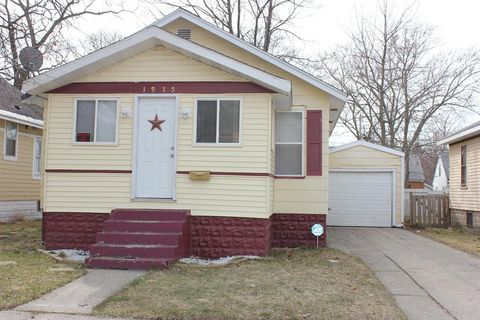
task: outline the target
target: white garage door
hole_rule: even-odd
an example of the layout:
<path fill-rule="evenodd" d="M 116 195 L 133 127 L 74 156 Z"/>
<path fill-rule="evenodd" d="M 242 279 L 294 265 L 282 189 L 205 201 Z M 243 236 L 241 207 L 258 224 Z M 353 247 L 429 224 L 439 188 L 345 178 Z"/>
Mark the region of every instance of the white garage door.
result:
<path fill-rule="evenodd" d="M 336 172 L 330 172 L 329 181 L 329 212 L 327 216 L 327 224 L 334 226 L 369 226 L 392 227 L 392 172 Z"/>

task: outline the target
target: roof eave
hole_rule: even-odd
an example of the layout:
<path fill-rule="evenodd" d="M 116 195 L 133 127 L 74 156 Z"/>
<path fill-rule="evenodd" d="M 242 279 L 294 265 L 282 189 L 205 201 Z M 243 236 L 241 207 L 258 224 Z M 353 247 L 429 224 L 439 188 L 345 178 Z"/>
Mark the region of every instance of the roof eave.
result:
<path fill-rule="evenodd" d="M 150 27 L 120 41 L 84 57 L 31 79 L 24 83 L 24 91 L 31 95 L 38 95 L 74 81 L 86 76 L 100 69 L 108 67 L 138 53 L 158 45 L 162 45 L 169 49 L 180 53 L 211 66 L 233 74 L 256 83 L 275 92 L 286 95 L 291 97 L 291 85 L 290 81 L 272 75 L 197 44 L 179 37 L 157 27 Z"/>
<path fill-rule="evenodd" d="M 160 19 L 154 24 L 160 28 L 180 18 L 182 18 L 206 30 L 243 49 L 252 54 L 253 54 L 270 63 L 308 83 L 345 102 L 347 101 L 347 96 L 345 93 L 308 73 L 262 50 L 245 41 L 244 41 L 198 17 L 183 9 L 178 9 L 173 12 Z"/>
<path fill-rule="evenodd" d="M 474 127 L 458 133 L 444 139 L 437 142 L 437 145 L 447 145 L 457 143 L 466 140 L 474 138 L 480 136 L 480 125 L 475 127 Z"/>
<path fill-rule="evenodd" d="M 1 119 L 33 127 L 41 129 L 43 129 L 43 124 L 44 124 L 42 120 L 35 119 L 27 116 L 21 115 L 11 112 L 4 110 L 0 110 L 0 119 Z"/>

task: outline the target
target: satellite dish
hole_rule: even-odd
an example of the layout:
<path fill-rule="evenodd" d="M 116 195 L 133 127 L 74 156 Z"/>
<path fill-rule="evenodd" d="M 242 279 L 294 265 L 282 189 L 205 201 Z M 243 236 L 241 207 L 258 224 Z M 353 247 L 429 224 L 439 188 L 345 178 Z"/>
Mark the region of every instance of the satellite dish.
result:
<path fill-rule="evenodd" d="M 43 63 L 43 56 L 41 52 L 37 49 L 33 47 L 26 47 L 21 50 L 19 56 L 20 61 L 24 69 L 30 72 L 38 71 L 42 65 Z"/>

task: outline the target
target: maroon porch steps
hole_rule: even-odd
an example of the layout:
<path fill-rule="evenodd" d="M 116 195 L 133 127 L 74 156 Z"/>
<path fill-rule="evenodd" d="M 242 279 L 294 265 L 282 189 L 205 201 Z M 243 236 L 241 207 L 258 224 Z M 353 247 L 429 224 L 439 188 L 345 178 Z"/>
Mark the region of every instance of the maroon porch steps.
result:
<path fill-rule="evenodd" d="M 90 246 L 90 256 L 87 266 L 95 268 L 136 269 L 164 268 L 171 262 L 189 255 L 190 229 L 190 217 L 188 211 L 170 210 L 141 210 L 115 209 L 109 217 L 103 224 L 103 231 L 97 234 L 97 243 Z"/>

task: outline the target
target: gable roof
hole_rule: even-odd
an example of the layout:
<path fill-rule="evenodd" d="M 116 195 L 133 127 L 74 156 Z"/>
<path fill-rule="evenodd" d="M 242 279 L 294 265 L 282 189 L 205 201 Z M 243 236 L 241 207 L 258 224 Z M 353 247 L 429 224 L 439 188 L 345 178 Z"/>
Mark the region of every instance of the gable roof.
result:
<path fill-rule="evenodd" d="M 426 178 L 424 172 L 423 165 L 422 167 L 420 156 L 418 155 L 419 154 L 411 153 L 409 157 L 409 167 L 408 180 L 411 181 L 419 181 L 424 182 Z"/>
<path fill-rule="evenodd" d="M 312 75 L 302 70 L 255 46 L 237 37 L 214 25 L 187 11 L 183 9 L 176 9 L 153 24 L 159 27 L 163 27 L 176 20 L 182 18 L 202 28 L 256 56 L 295 76 L 300 79 L 326 92 L 336 98 L 344 102 L 348 101 L 345 93 Z"/>
<path fill-rule="evenodd" d="M 480 121 L 478 121 L 447 137 L 437 142 L 438 145 L 447 144 L 451 144 L 456 143 L 461 141 L 479 136 L 480 136 Z"/>
<path fill-rule="evenodd" d="M 444 151 L 440 153 L 439 158 L 442 162 L 446 174 L 447 180 L 449 177 L 449 153 L 448 151 Z"/>
<path fill-rule="evenodd" d="M 17 122 L 39 128 L 43 128 L 43 108 L 39 106 L 32 104 L 23 103 L 21 97 L 21 92 L 16 88 L 4 79 L 0 77 L 0 119 Z"/>
<path fill-rule="evenodd" d="M 128 58 L 159 45 L 216 68 L 251 81 L 280 94 L 291 96 L 291 82 L 268 73 L 188 40 L 184 39 L 153 25 L 99 50 L 57 68 L 51 70 L 26 81 L 23 87 L 24 91 L 31 95 L 40 95 L 51 90 L 73 82 L 97 71 L 108 67 Z"/>
<path fill-rule="evenodd" d="M 368 142 L 364 140 L 359 140 L 353 142 L 336 147 L 334 147 L 330 148 L 329 153 L 333 153 L 348 149 L 359 146 L 367 147 L 368 148 L 383 152 L 402 157 L 404 157 L 404 153 L 400 151 L 390 148 L 376 144 Z"/>

